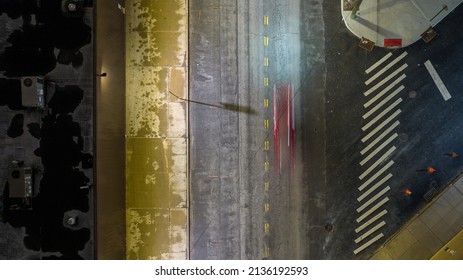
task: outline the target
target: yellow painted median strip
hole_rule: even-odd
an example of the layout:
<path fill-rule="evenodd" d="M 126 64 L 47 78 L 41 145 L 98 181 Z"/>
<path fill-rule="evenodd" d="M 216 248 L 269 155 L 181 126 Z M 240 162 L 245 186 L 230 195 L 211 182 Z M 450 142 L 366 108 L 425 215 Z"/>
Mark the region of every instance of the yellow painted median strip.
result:
<path fill-rule="evenodd" d="M 270 145 L 269 140 L 265 140 L 264 143 L 264 150 L 268 151 L 270 147 Z"/>
<path fill-rule="evenodd" d="M 269 58 L 268 57 L 264 57 L 264 66 L 267 66 L 265 67 L 269 66 Z"/>
<path fill-rule="evenodd" d="M 264 25 L 268 25 L 269 23 L 269 17 L 268 16 L 264 16 Z"/>
<path fill-rule="evenodd" d="M 264 36 L 264 46 L 268 46 L 269 42 L 269 38 L 266 36 Z"/>
<path fill-rule="evenodd" d="M 264 210 L 267 214 L 269 211 L 269 207 L 270 207 L 269 203 L 265 203 L 264 206 Z"/>

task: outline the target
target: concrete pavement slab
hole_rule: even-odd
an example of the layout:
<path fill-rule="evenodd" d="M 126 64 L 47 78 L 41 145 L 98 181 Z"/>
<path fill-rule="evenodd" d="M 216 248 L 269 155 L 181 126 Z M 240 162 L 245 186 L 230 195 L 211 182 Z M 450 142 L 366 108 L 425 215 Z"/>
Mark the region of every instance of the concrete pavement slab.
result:
<path fill-rule="evenodd" d="M 398 259 L 401 260 L 421 260 L 425 254 L 427 256 L 432 255 L 432 253 L 429 249 L 425 247 L 419 242 L 416 242 L 410 246 Z"/>
<path fill-rule="evenodd" d="M 458 205 L 462 200 L 463 202 L 463 195 L 452 185 L 442 196 L 445 200 L 449 202 L 452 207 L 454 207 Z"/>
<path fill-rule="evenodd" d="M 415 219 L 408 227 L 408 229 L 413 236 L 417 239 L 419 239 L 423 236 L 425 232 L 429 231 L 429 229 L 425 223 L 419 219 Z"/>
<path fill-rule="evenodd" d="M 444 244 L 431 230 L 427 232 L 423 235 L 423 236 L 418 242 L 428 249 L 429 249 L 430 252 L 435 252 L 439 250 L 442 246 Z M 422 255 L 423 259 L 427 259 L 431 257 L 433 255 L 428 255 L 430 256 L 423 256 Z M 404 246 L 408 246 L 406 245 L 404 244 Z"/>
<path fill-rule="evenodd" d="M 459 192 L 463 195 L 463 176 L 461 177 L 454 183 L 453 184 Z"/>
<path fill-rule="evenodd" d="M 386 244 L 385 248 L 388 253 L 393 259 L 397 259 L 398 258 L 403 254 L 404 254 L 410 244 L 414 244 L 417 240 L 408 230 L 403 230 L 393 239 L 388 243 Z"/>
<path fill-rule="evenodd" d="M 420 215 L 419 219 L 429 228 L 431 228 L 439 221 L 440 217 L 434 209 L 430 208 L 428 208 Z"/>
<path fill-rule="evenodd" d="M 458 231 L 451 228 L 444 219 L 440 219 L 431 229 L 431 230 L 439 239 L 442 243 L 445 243 L 449 241 Z"/>
<path fill-rule="evenodd" d="M 428 208 L 433 210 L 442 218 L 446 217 L 446 215 L 450 212 L 452 207 L 450 203 L 443 197 L 441 196 Z"/>

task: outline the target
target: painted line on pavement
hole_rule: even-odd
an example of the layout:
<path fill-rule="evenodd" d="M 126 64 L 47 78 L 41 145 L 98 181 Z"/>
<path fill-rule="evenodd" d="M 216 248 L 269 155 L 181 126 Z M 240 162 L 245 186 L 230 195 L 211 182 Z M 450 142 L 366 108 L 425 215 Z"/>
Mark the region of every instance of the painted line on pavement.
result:
<path fill-rule="evenodd" d="M 425 63 L 424 63 L 427 69 L 435 83 L 443 97 L 445 101 L 449 100 L 451 97 L 450 93 L 449 92 L 432 64 L 428 59 Z"/>
<path fill-rule="evenodd" d="M 357 248 L 357 249 L 353 251 L 355 255 L 359 253 L 381 238 L 385 236 L 383 235 L 385 234 L 381 233 L 379 234 L 361 246 Z"/>
<path fill-rule="evenodd" d="M 394 129 L 401 123 L 398 121 L 396 121 L 393 125 L 388 128 L 379 136 L 366 147 L 360 152 L 362 154 L 360 155 L 364 155 L 367 152 L 380 141 Z"/>
<path fill-rule="evenodd" d="M 357 223 L 361 222 L 363 220 L 367 217 L 372 213 L 382 206 L 387 202 L 390 200 L 388 199 L 390 198 L 386 197 L 377 204 L 371 208 L 358 218 L 356 219 Z"/>
<path fill-rule="evenodd" d="M 387 209 L 386 211 L 385 209 L 379 213 L 369 220 L 357 228 L 355 230 L 356 233 L 358 233 L 370 225 L 383 216 L 387 213 Z"/>
<path fill-rule="evenodd" d="M 366 238 L 372 234 L 385 225 L 386 225 L 386 223 L 385 221 L 381 221 L 381 222 L 372 228 L 356 239 L 355 238 L 355 243 L 358 243 Z"/>
<path fill-rule="evenodd" d="M 379 131 L 387 124 L 390 122 L 401 113 L 401 110 L 399 109 L 394 113 L 382 123 L 369 133 L 369 134 L 360 140 L 364 143 Z"/>
<path fill-rule="evenodd" d="M 358 189 L 360 191 L 361 191 L 366 188 L 369 184 L 377 178 L 389 168 L 394 164 L 394 161 L 390 160 L 392 161 L 389 162 L 383 167 L 374 175 L 360 186 Z"/>
<path fill-rule="evenodd" d="M 408 64 L 404 63 L 401 67 L 397 69 L 392 73 L 385 78 L 379 82 L 374 86 L 364 93 L 365 96 L 367 96 L 383 85 L 398 74 L 406 68 L 407 68 Z"/>
<path fill-rule="evenodd" d="M 364 159 L 360 162 L 361 167 L 362 166 L 366 163 L 373 157 L 389 144 L 396 138 L 398 137 L 398 134 L 396 133 L 394 134 L 384 142 L 369 155 Z"/>
<path fill-rule="evenodd" d="M 382 196 L 388 191 L 390 190 L 390 187 L 388 186 L 382 190 L 378 193 L 363 204 L 363 205 L 356 209 L 358 213 L 362 211 L 371 204 Z"/>
<path fill-rule="evenodd" d="M 396 85 L 406 78 L 406 76 L 407 75 L 403 74 L 402 75 L 391 83 L 385 88 L 381 91 L 374 97 L 363 105 L 365 106 L 363 107 L 367 108 L 379 99 L 385 94 L 389 91 Z M 401 87 L 403 87 L 402 85 Z"/>
<path fill-rule="evenodd" d="M 394 91 L 388 96 L 385 98 L 368 112 L 362 116 L 365 119 L 372 115 L 373 113 L 383 106 L 399 93 L 400 91 L 404 89 L 404 86 L 402 85 Z"/>
<path fill-rule="evenodd" d="M 373 170 L 379 165 L 388 157 L 395 151 L 396 147 L 394 146 L 393 146 L 380 158 L 374 163 L 363 173 L 359 176 L 359 179 L 362 180 Z"/>
<path fill-rule="evenodd" d="M 362 128 L 363 131 L 365 131 L 369 128 L 374 124 L 388 113 L 395 107 L 400 104 L 403 100 L 402 98 L 398 98 L 398 99 L 383 111 L 377 115 L 377 116 L 364 126 Z"/>
<path fill-rule="evenodd" d="M 365 69 L 365 73 L 367 73 L 367 74 L 374 70 L 376 68 L 383 63 L 390 57 L 392 56 L 392 53 L 390 52 L 387 54 L 382 58 L 366 70 Z"/>
<path fill-rule="evenodd" d="M 378 182 L 375 184 L 373 186 L 360 196 L 356 199 L 360 202 L 368 196 L 373 192 L 379 187 L 382 185 L 391 178 L 394 176 L 390 173 L 387 175 Z"/>
<path fill-rule="evenodd" d="M 383 68 L 380 70 L 373 76 L 364 83 L 367 85 L 368 85 L 380 76 L 385 72 L 391 68 L 407 55 L 407 52 L 404 52 Z"/>

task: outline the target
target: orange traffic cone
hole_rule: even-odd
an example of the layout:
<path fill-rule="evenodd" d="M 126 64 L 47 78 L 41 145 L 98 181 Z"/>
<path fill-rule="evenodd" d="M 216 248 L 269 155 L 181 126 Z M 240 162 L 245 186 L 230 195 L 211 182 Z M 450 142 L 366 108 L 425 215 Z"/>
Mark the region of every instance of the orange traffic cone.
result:
<path fill-rule="evenodd" d="M 405 190 L 404 194 L 408 196 L 412 194 L 411 190 L 409 188 L 405 189 Z"/>
<path fill-rule="evenodd" d="M 444 154 L 453 158 L 455 158 L 459 156 L 457 153 L 453 152 L 452 153 Z"/>
<path fill-rule="evenodd" d="M 436 171 L 437 170 L 432 167 L 428 167 L 427 170 L 428 173 L 435 173 Z"/>

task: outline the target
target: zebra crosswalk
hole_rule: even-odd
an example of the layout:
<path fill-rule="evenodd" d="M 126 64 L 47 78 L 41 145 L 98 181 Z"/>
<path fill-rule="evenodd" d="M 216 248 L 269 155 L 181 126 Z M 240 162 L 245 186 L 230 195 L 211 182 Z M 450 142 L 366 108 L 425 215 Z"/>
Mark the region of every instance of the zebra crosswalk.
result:
<path fill-rule="evenodd" d="M 366 122 L 362 127 L 363 136 L 360 140 L 364 146 L 360 153 L 362 157 L 360 163 L 363 171 L 359 177 L 359 194 L 357 198 L 358 205 L 356 209 L 357 215 L 356 221 L 358 225 L 355 230 L 358 235 L 355 240 L 356 248 L 353 252 L 357 254 L 364 250 L 385 236 L 382 231 L 386 226 L 387 211 L 385 207 L 390 200 L 388 196 L 391 191 L 390 181 L 394 174 L 390 170 L 394 163 L 391 159 L 398 148 L 394 144 L 398 138 L 397 130 L 400 124 L 398 118 L 402 111 L 400 107 L 404 100 L 400 95 L 406 87 L 402 84 L 407 77 L 405 71 L 408 66 L 406 62 L 407 51 L 396 55 L 390 52 L 371 66 L 365 72 L 368 76 L 365 83 L 369 88 L 363 93 L 366 98 L 364 105 L 366 111 L 362 117 Z"/>

